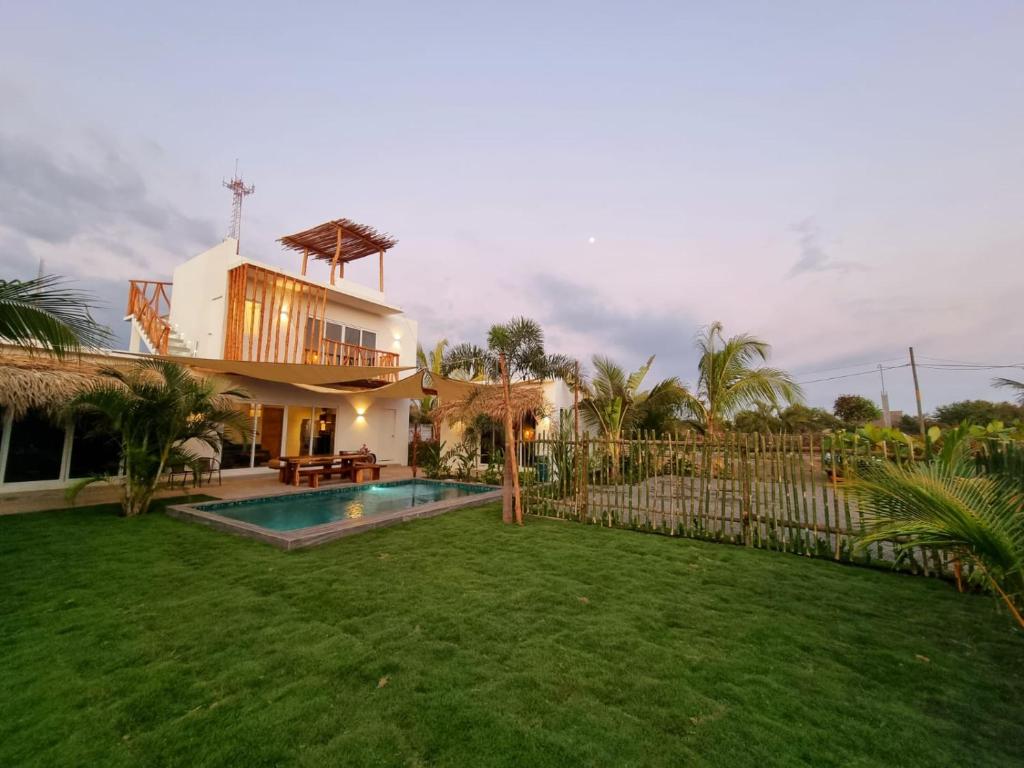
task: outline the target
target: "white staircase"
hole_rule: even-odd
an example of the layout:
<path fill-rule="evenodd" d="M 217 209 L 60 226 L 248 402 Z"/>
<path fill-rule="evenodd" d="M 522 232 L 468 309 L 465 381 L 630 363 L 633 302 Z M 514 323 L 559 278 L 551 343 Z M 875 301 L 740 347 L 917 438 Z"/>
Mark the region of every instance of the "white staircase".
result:
<path fill-rule="evenodd" d="M 178 330 L 177 326 L 172 326 L 168 338 L 168 354 L 173 356 L 186 357 L 195 357 L 197 345 L 191 342 Z"/>
<path fill-rule="evenodd" d="M 180 332 L 176 326 L 171 326 L 168 334 L 167 355 L 182 357 L 196 357 L 198 343 L 191 342 Z M 149 337 L 143 325 L 136 316 L 130 315 L 124 318 L 132 323 L 133 334 L 136 334 L 150 354 L 161 354 Z M 134 352 L 141 351 L 141 349 L 130 349 Z"/>

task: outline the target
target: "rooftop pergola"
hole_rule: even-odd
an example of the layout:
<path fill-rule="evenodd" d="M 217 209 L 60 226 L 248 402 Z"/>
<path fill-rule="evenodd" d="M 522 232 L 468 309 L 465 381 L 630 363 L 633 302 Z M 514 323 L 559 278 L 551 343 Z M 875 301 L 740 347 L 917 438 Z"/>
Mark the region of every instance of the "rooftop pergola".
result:
<path fill-rule="evenodd" d="M 302 275 L 306 275 L 309 256 L 331 263 L 330 283 L 335 284 L 336 272 L 340 271 L 340 275 L 343 279 L 345 263 L 376 254 L 379 258 L 379 290 L 384 292 L 384 253 L 396 244 L 397 240 L 368 226 L 343 218 L 335 219 L 306 230 L 279 238 L 279 242 L 286 248 L 303 253 Z"/>

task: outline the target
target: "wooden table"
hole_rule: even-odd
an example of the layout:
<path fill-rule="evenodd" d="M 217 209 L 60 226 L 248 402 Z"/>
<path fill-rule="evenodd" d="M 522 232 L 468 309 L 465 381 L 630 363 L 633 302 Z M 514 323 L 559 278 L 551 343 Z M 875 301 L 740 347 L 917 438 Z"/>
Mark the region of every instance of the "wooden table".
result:
<path fill-rule="evenodd" d="M 360 452 L 338 454 L 282 457 L 279 459 L 283 464 L 284 483 L 298 487 L 300 478 L 300 469 L 307 467 L 319 467 L 323 468 L 325 476 L 329 476 L 335 466 L 339 472 L 347 469 L 360 458 L 364 458 L 368 455 Z"/>

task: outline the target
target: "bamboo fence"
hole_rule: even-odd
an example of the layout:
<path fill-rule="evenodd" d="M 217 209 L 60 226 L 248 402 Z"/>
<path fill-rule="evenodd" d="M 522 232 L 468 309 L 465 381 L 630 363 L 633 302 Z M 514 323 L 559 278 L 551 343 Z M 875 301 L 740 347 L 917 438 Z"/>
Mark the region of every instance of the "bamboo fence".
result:
<path fill-rule="evenodd" d="M 646 531 L 842 561 L 881 565 L 924 575 L 949 575 L 951 564 L 937 551 L 916 549 L 898 558 L 890 544 L 872 544 L 868 549 L 856 546 L 864 527 L 854 499 L 847 491 L 849 480 L 871 462 L 921 460 L 909 444 L 840 440 L 827 435 L 723 434 L 712 439 L 691 433 L 674 436 L 635 434 L 620 440 L 584 436 L 580 440 L 543 434 L 524 446 L 525 463 L 533 468 L 524 475 L 523 502 L 525 513 L 598 525 Z"/>

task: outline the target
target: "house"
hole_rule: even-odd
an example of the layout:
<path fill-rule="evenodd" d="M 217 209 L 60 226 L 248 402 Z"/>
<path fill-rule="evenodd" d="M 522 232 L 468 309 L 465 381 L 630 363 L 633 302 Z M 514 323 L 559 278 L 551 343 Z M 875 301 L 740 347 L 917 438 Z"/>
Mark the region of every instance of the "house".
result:
<path fill-rule="evenodd" d="M 122 363 L 136 356 L 154 355 L 188 364 L 198 372 L 226 377 L 249 394 L 251 400 L 238 405 L 252 425 L 251 432 L 238 442 L 227 442 L 220 457 L 223 470 L 238 473 L 266 471 L 267 463 L 282 455 L 326 454 L 368 446 L 380 463 L 407 463 L 409 398 L 375 396 L 373 391 L 398 380 L 400 372 L 416 367 L 417 323 L 389 300 L 384 291 L 385 255 L 397 242 L 370 227 L 338 218 L 278 240 L 297 259 L 295 271 L 260 263 L 240 254 L 237 240 L 229 239 L 175 267 L 171 281 L 130 280 L 126 320 L 131 326 L 128 351 L 92 354 L 62 363 L 26 360 L 10 349 L 0 351 L 0 385 L 5 386 L 31 373 L 38 378 L 63 376 L 64 385 L 49 388 L 67 393 L 67 381 L 88 380 L 102 364 Z M 80 425 L 56 423 L 46 396 L 6 404 L 1 396 L 0 491 L 54 488 L 116 465 L 116 460 L 89 444 Z M 376 286 L 362 285 L 345 276 L 345 265 L 362 258 L 373 258 L 380 267 Z"/>
<path fill-rule="evenodd" d="M 539 437 L 555 437 L 561 429 L 572 430 L 574 393 L 562 380 L 545 380 L 536 383 L 539 407 L 525 412 L 514 426 L 516 432 L 522 439 L 518 444 L 520 464 L 527 465 L 531 463 L 530 443 Z M 483 419 L 478 425 L 468 425 L 462 421 L 449 417 L 441 420 L 439 432 L 440 438 L 448 451 L 468 439 L 476 448 L 477 467 L 487 466 L 504 448 L 502 426 L 496 418 Z M 581 432 L 587 431 L 585 425 L 580 424 Z"/>

